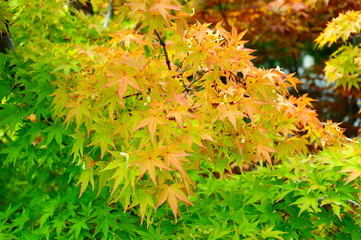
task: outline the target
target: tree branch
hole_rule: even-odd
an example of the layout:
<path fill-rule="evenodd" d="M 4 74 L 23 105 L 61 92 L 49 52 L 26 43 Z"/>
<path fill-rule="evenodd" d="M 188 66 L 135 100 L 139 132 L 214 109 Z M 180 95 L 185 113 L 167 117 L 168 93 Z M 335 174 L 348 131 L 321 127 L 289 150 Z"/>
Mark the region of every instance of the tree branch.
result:
<path fill-rule="evenodd" d="M 154 31 L 155 33 L 160 43 L 160 44 L 163 48 L 166 61 L 167 66 L 169 70 L 173 70 L 171 68 L 170 62 L 167 51 L 165 42 L 162 40 L 159 34 L 155 29 Z"/>
<path fill-rule="evenodd" d="M 228 30 L 231 30 L 231 26 L 230 26 L 226 15 L 222 6 L 222 5 L 221 1 L 218 0 L 217 3 L 219 10 L 220 13 L 223 19 L 226 26 L 227 31 Z"/>
<path fill-rule="evenodd" d="M 110 20 L 113 14 L 113 0 L 109 0 L 108 3 L 108 7 L 105 21 L 104 26 L 105 28 L 108 27 Z"/>

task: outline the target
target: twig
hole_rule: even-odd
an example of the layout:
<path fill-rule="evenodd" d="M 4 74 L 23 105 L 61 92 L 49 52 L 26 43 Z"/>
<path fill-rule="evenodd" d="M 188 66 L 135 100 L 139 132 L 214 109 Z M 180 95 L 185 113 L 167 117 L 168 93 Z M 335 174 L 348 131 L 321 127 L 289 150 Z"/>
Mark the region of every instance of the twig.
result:
<path fill-rule="evenodd" d="M 166 61 L 167 66 L 169 70 L 173 70 L 171 68 L 170 62 L 167 51 L 165 42 L 162 40 L 160 36 L 156 30 L 154 30 L 155 33 L 160 43 L 163 48 Z"/>
<path fill-rule="evenodd" d="M 191 89 L 189 88 L 196 82 L 202 78 L 207 72 L 205 72 L 201 73 L 197 78 L 195 78 L 187 85 L 187 89 Z"/>
<path fill-rule="evenodd" d="M 124 99 L 135 96 L 139 96 L 142 94 L 140 93 L 136 93 L 128 95 L 127 95 L 122 98 Z"/>
<path fill-rule="evenodd" d="M 231 30 L 231 26 L 229 25 L 228 20 L 223 8 L 222 9 L 222 5 L 221 1 L 218 0 L 217 3 L 220 13 L 223 19 L 226 26 L 227 30 Z"/>
<path fill-rule="evenodd" d="M 113 0 L 109 0 L 108 3 L 108 7 L 105 21 L 104 26 L 106 28 L 108 27 L 110 20 L 111 16 L 112 18 L 113 6 Z"/>
<path fill-rule="evenodd" d="M 243 80 L 242 78 L 238 76 L 234 73 L 230 71 L 229 73 L 233 76 L 234 76 L 237 82 L 240 83 L 244 86 L 245 86 L 244 78 Z"/>

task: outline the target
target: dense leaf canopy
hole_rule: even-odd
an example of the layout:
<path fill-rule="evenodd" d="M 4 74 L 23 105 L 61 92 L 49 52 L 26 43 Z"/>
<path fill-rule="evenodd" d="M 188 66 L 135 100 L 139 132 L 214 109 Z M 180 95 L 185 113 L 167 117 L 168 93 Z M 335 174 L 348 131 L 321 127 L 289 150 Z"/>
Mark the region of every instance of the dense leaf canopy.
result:
<path fill-rule="evenodd" d="M 345 42 L 360 32 L 360 11 L 352 11 L 341 15 L 330 23 L 317 38 L 312 29 L 318 20 L 311 14 L 320 13 L 324 19 L 315 28 L 324 26 L 331 13 L 321 9 L 328 4 L 336 11 L 359 6 L 347 1 L 343 6 L 326 1 L 256 1 L 254 6 L 247 1 L 206 1 L 202 4 L 172 0 L 148 1 L 131 0 L 122 2 L 112 1 L 9 1 L 0 4 L 5 13 L 0 19 L 2 32 L 14 42 L 15 50 L 7 47 L 0 57 L 0 158 L 2 167 L 0 177 L 4 190 L 0 194 L 0 237 L 14 239 L 172 239 L 175 235 L 182 239 L 291 239 L 317 238 L 352 239 L 361 234 L 359 213 L 360 147 L 358 140 L 345 137 L 339 123 L 320 120 L 309 95 L 298 92 L 300 81 L 295 74 L 276 66 L 266 68 L 270 61 L 265 61 L 262 67 L 255 63 L 255 51 L 249 47 L 276 45 L 288 48 L 291 57 L 304 51 L 295 42 L 313 38 L 319 47 L 341 40 Z M 332 55 L 325 68 L 326 77 L 342 89 L 359 89 L 359 45 L 345 43 Z M 247 35 L 266 31 L 268 35 L 257 34 L 248 44 Z M 277 17 L 283 19 L 279 25 L 267 20 Z M 213 19 L 208 16 L 221 16 L 223 22 Z M 273 58 L 273 52 L 264 52 L 265 57 Z M 293 37 L 286 40 L 285 33 Z"/>

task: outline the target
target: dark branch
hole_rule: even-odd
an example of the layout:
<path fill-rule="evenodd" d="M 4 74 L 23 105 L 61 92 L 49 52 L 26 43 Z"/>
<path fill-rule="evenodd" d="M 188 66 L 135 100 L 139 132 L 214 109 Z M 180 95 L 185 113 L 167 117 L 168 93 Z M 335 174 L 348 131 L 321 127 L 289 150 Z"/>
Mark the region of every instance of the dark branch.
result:
<path fill-rule="evenodd" d="M 130 97 L 139 96 L 142 94 L 140 93 L 133 93 L 135 94 L 131 94 L 123 97 L 123 99 L 129 98 Z"/>
<path fill-rule="evenodd" d="M 224 11 L 224 7 L 223 9 L 221 1 L 218 0 L 217 3 L 219 10 L 220 13 L 223 19 L 226 26 L 227 31 L 228 30 L 231 30 L 231 26 L 230 26 L 226 15 Z"/>
<path fill-rule="evenodd" d="M 159 34 L 155 29 L 154 31 L 160 43 L 163 48 L 166 61 L 167 66 L 170 71 L 171 69 L 170 61 L 169 59 L 167 51 L 165 42 L 162 40 Z"/>

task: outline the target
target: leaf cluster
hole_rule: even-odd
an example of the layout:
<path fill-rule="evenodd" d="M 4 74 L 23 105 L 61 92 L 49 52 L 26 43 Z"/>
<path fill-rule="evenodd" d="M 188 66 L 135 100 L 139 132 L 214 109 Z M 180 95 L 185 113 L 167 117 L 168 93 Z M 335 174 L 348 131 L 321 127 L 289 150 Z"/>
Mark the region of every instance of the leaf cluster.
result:
<path fill-rule="evenodd" d="M 330 45 L 335 43 L 341 39 L 343 43 L 331 56 L 331 59 L 327 61 L 324 69 L 326 78 L 329 83 L 336 83 L 335 87 L 341 86 L 349 91 L 353 88 L 359 90 L 359 86 L 361 70 L 361 61 L 360 54 L 361 50 L 360 46 L 361 18 L 361 11 L 350 11 L 340 15 L 331 21 L 315 41 L 320 49 L 328 43 Z"/>

